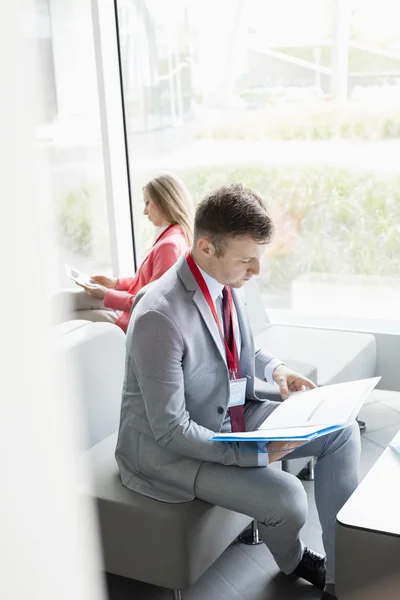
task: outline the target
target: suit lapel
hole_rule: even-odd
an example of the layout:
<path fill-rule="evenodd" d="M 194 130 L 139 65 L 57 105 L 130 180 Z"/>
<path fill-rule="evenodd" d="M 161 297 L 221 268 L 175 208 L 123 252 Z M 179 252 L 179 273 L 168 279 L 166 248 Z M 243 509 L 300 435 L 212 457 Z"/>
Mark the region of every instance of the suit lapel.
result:
<path fill-rule="evenodd" d="M 177 273 L 188 291 L 193 291 L 193 301 L 196 305 L 200 313 L 205 325 L 219 352 L 225 363 L 226 361 L 225 348 L 219 332 L 219 330 L 209 307 L 204 297 L 204 296 L 191 272 L 186 260 L 185 255 L 177 262 Z"/>
<path fill-rule="evenodd" d="M 196 305 L 210 334 L 214 341 L 223 359 L 226 360 L 225 349 L 218 327 L 216 323 L 209 307 L 201 290 L 198 288 L 195 292 L 193 296 L 193 301 Z"/>
<path fill-rule="evenodd" d="M 235 289 L 232 289 L 232 295 L 234 302 L 238 319 L 241 338 L 241 347 L 240 362 L 244 372 L 251 371 L 252 360 L 254 363 L 254 343 L 243 296 L 241 292 Z"/>

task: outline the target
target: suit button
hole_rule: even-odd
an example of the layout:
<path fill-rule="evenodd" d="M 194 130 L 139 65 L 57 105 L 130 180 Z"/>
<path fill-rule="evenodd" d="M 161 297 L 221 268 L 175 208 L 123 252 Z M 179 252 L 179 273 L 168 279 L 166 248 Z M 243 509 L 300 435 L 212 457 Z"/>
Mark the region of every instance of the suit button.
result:
<path fill-rule="evenodd" d="M 224 413 L 224 408 L 222 406 L 218 406 L 217 409 L 217 413 L 221 415 L 222 414 Z"/>

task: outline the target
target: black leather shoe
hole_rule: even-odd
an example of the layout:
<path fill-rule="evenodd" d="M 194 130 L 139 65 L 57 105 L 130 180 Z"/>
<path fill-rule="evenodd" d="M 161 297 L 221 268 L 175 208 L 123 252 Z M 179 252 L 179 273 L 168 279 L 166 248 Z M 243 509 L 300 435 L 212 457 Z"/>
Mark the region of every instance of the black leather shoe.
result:
<path fill-rule="evenodd" d="M 335 596 L 327 592 L 323 591 L 321 596 L 321 600 L 338 600 L 337 596 Z"/>
<path fill-rule="evenodd" d="M 301 561 L 293 572 L 293 574 L 306 580 L 321 590 L 324 590 L 325 584 L 325 577 L 326 573 L 325 564 L 326 558 L 318 553 L 314 552 L 305 547 Z M 330 599 L 328 595 L 327 600 Z"/>

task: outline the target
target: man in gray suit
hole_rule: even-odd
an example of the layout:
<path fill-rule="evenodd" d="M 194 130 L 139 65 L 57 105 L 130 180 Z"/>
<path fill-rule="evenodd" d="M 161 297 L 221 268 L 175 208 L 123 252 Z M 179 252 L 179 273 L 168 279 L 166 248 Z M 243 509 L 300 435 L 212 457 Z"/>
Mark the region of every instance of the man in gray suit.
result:
<path fill-rule="evenodd" d="M 311 381 L 291 371 L 277 358 L 255 347 L 241 290 L 246 281 L 260 272 L 260 260 L 272 235 L 273 226 L 260 197 L 240 184 L 219 189 L 204 199 L 196 211 L 193 247 L 143 297 L 133 312 L 127 334 L 127 355 L 120 428 L 116 454 L 123 484 L 135 491 L 165 502 L 182 502 L 197 498 L 250 516 L 258 520 L 260 536 L 272 553 L 280 569 L 287 574 L 293 573 L 308 580 L 322 590 L 322 599 L 334 599 L 334 534 L 336 514 L 357 486 L 360 446 L 357 424 L 306 444 L 290 442 L 271 442 L 267 444 L 251 442 L 226 443 L 210 441 L 216 431 L 255 430 L 278 405 L 273 401 L 259 401 L 254 392 L 254 377 L 278 383 L 283 400 L 291 392 L 314 386 Z M 317 456 L 315 472 L 315 497 L 323 532 L 326 559 L 303 546 L 298 534 L 308 515 L 306 495 L 299 479 L 285 472 L 269 468 L 269 464 L 283 458 Z"/>

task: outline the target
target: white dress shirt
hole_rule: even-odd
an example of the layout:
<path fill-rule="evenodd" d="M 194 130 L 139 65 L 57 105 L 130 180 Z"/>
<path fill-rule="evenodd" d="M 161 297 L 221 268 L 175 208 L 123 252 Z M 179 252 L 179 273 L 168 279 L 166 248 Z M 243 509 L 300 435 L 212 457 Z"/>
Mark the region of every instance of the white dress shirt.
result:
<path fill-rule="evenodd" d="M 205 281 L 215 306 L 222 330 L 224 332 L 222 310 L 222 293 L 224 285 L 208 274 L 197 265 Z M 234 336 L 239 358 L 241 351 L 241 337 L 239 324 L 235 305 L 233 302 L 233 314 Z M 269 383 L 274 384 L 273 375 L 273 371 L 278 365 L 283 364 L 281 360 L 277 358 L 274 358 L 266 365 L 264 373 L 265 380 Z"/>

